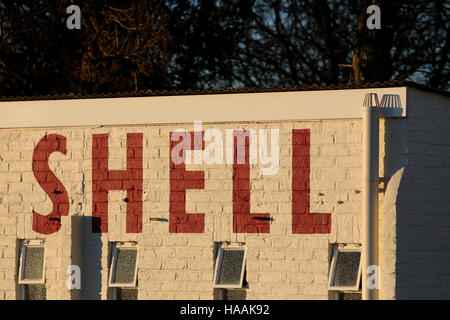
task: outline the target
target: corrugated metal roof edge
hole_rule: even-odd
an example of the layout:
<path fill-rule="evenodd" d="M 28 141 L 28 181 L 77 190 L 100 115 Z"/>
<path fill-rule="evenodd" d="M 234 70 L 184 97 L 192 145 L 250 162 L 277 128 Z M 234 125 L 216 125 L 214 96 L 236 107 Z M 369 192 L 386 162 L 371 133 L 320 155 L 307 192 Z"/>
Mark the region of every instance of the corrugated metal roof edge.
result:
<path fill-rule="evenodd" d="M 378 82 L 361 84 L 320 86 L 316 85 L 302 86 L 277 87 L 273 88 L 232 88 L 201 90 L 159 90 L 155 91 L 149 90 L 143 90 L 136 92 L 127 92 L 87 94 L 79 94 L 75 93 L 29 96 L 4 96 L 0 97 L 0 101 L 21 101 L 44 100 L 80 99 L 112 98 L 123 97 L 167 96 L 190 95 L 224 94 L 243 93 L 285 92 L 296 91 L 336 90 L 353 89 L 388 88 L 389 87 L 413 87 L 422 90 L 438 93 L 443 95 L 450 96 L 450 92 L 448 91 L 430 87 L 407 80 L 400 81 L 394 80 L 395 81 Z"/>

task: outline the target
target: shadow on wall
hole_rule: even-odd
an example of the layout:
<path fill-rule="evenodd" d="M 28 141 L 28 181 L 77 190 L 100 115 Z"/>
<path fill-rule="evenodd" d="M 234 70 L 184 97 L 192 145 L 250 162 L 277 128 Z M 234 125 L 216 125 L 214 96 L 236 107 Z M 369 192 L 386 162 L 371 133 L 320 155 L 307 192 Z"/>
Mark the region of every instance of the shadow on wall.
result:
<path fill-rule="evenodd" d="M 395 299 L 450 299 L 450 293 L 450 148 L 449 139 L 450 99 L 436 94 L 413 90 L 409 95 L 410 106 L 408 110 L 408 118 L 400 121 L 407 122 L 407 126 L 403 130 L 403 136 L 399 133 L 394 136 L 389 147 L 392 153 L 404 152 L 407 161 L 399 185 L 395 201 L 396 215 L 396 231 Z M 402 146 L 395 139 L 402 140 L 404 150 L 397 150 Z"/>
<path fill-rule="evenodd" d="M 379 212 L 382 217 L 379 232 L 379 246 L 380 250 L 379 263 L 382 271 L 381 276 L 381 284 L 380 299 L 396 299 L 396 258 L 397 254 L 396 250 L 397 202 L 398 192 L 407 163 L 406 152 L 406 121 L 402 119 L 387 119 L 384 121 L 385 127 L 385 137 L 384 135 L 385 146 L 383 163 L 385 183 L 383 206 Z"/>
<path fill-rule="evenodd" d="M 71 300 L 101 300 L 102 280 L 102 276 L 101 272 L 102 266 L 101 262 L 102 256 L 102 248 L 101 233 L 92 233 L 92 217 L 88 216 L 71 216 L 72 230 L 72 245 L 71 249 L 72 255 L 72 264 L 80 266 L 81 272 L 81 289 L 73 289 L 71 292 Z"/>

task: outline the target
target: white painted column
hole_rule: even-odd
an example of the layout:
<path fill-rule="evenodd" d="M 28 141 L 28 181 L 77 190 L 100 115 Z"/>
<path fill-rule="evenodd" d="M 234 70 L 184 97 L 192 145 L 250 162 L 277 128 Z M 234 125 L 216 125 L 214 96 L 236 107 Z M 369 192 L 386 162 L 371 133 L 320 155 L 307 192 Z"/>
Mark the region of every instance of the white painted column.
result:
<path fill-rule="evenodd" d="M 363 110 L 363 150 L 362 181 L 363 179 L 362 208 L 363 239 L 362 248 L 362 300 L 373 300 L 377 298 L 377 293 L 375 289 L 370 287 L 367 280 L 371 275 L 370 266 L 378 266 L 378 193 L 379 171 L 379 124 L 380 112 L 377 95 L 372 93 L 366 95 Z"/>

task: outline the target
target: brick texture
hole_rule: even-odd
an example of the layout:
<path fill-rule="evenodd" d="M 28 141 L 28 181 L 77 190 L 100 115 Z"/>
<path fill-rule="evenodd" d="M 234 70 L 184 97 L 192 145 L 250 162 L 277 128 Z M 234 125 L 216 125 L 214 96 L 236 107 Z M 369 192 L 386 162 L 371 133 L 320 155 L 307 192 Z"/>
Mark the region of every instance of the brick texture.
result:
<path fill-rule="evenodd" d="M 411 88 L 408 92 L 408 117 L 404 128 L 406 132 L 406 144 L 407 160 L 398 189 L 396 214 L 396 299 L 448 299 L 450 295 L 450 244 L 449 230 L 450 226 L 450 99 L 444 96 Z M 392 142 L 398 144 L 398 138 Z"/>
<path fill-rule="evenodd" d="M 108 296 L 108 272 L 110 241 L 136 241 L 139 245 L 138 286 L 140 299 L 213 299 L 213 280 L 215 257 L 215 242 L 244 242 L 247 250 L 247 299 L 328 299 L 327 283 L 331 243 L 361 243 L 361 119 L 292 122 L 203 124 L 203 130 L 216 127 L 225 136 L 226 130 L 279 129 L 279 169 L 275 175 L 261 175 L 262 163 L 240 165 L 195 163 L 179 165 L 171 163 L 171 133 L 181 127 L 192 133 L 194 124 L 27 129 L 0 129 L 0 223 L 0 299 L 16 298 L 17 294 L 17 239 L 46 239 L 46 280 L 48 299 L 71 299 L 71 292 L 66 288 L 67 268 L 72 263 L 73 249 L 83 242 L 72 236 L 71 216 L 96 217 L 102 221 L 100 232 L 83 249 L 94 261 L 86 271 L 98 285 L 90 287 L 93 297 L 106 300 Z M 448 198 L 448 171 L 450 167 L 447 111 L 445 120 L 421 119 L 426 113 L 417 113 L 407 119 L 382 121 L 380 174 L 391 177 L 408 163 L 392 192 L 399 196 L 386 195 L 391 204 L 380 213 L 384 233 L 380 238 L 382 281 L 381 298 L 403 298 L 407 288 L 428 286 L 423 282 L 402 280 L 409 275 L 423 276 L 425 268 L 419 269 L 424 260 L 435 264 L 434 282 L 441 292 L 446 290 L 436 277 L 440 271 L 449 280 L 448 261 L 439 259 L 438 248 L 448 247 L 447 222 L 449 208 L 438 204 L 435 197 Z M 54 176 L 66 187 L 69 205 L 68 216 L 61 217 L 61 227 L 57 232 L 45 235 L 33 230 L 33 210 L 42 214 L 53 212 L 53 204 L 48 194 L 41 188 L 33 173 L 33 153 L 41 138 L 52 134 L 66 137 L 66 153 L 52 152 L 47 163 Z M 418 234 L 427 235 L 432 233 L 435 240 L 412 244 L 408 242 Z M 408 182 L 421 187 L 424 192 L 419 194 L 409 189 Z M 241 218 L 247 226 L 241 229 L 234 223 Z M 265 218 L 252 225 L 248 219 L 253 217 Z M 310 178 L 308 183 L 301 185 L 308 170 Z M 310 144 L 306 160 L 300 156 Z M 417 268 L 405 268 L 413 261 L 417 261 Z M 185 154 L 191 155 L 205 147 L 197 148 Z M 428 138 L 415 133 L 421 129 Z M 107 147 L 98 140 L 107 138 Z M 380 196 L 380 209 L 386 197 Z M 440 269 L 447 263 L 447 273 Z M 305 191 L 299 197 L 294 191 Z M 434 254 L 424 252 L 431 247 Z M 142 183 L 127 183 L 134 179 Z M 293 155 L 301 160 L 293 162 Z"/>

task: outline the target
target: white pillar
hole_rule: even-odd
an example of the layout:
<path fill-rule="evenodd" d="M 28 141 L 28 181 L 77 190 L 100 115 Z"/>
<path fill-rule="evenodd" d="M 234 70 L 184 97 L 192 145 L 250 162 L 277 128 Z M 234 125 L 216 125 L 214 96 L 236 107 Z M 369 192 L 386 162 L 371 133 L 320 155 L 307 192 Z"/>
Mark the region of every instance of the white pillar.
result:
<path fill-rule="evenodd" d="M 371 274 L 368 274 L 368 267 L 374 265 L 378 266 L 378 193 L 379 171 L 379 126 L 380 110 L 378 106 L 378 99 L 376 94 L 371 93 L 366 95 L 363 110 L 363 154 L 362 177 L 362 185 L 363 189 L 362 196 L 362 231 L 363 235 L 362 246 L 362 300 L 373 300 L 377 298 L 377 290 L 373 288 L 369 288 L 367 281 Z"/>

